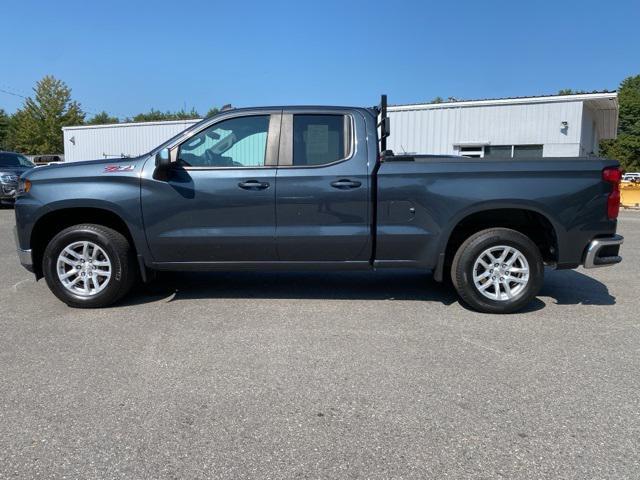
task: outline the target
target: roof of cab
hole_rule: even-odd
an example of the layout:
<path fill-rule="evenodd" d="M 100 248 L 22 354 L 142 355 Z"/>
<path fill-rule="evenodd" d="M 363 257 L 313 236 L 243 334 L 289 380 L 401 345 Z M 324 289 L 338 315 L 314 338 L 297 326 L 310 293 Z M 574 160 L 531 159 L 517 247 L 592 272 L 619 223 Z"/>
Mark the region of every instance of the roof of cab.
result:
<path fill-rule="evenodd" d="M 327 112 L 343 110 L 346 111 L 357 111 L 366 112 L 374 116 L 378 115 L 375 108 L 355 107 L 346 106 L 306 105 L 286 105 L 284 106 L 266 106 L 252 107 L 230 108 L 219 112 L 209 117 L 186 119 L 153 121 L 149 122 L 126 122 L 107 124 L 70 126 L 62 127 L 62 130 L 76 130 L 122 127 L 142 125 L 148 126 L 159 125 L 182 124 L 188 126 L 195 124 L 206 119 L 233 112 L 237 113 L 281 110 Z"/>

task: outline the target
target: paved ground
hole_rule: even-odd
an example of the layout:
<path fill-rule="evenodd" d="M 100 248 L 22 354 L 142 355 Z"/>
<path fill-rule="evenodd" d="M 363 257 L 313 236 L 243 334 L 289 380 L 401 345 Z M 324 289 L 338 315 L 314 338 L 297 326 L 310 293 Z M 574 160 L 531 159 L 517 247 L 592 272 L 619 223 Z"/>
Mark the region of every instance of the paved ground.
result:
<path fill-rule="evenodd" d="M 36 283 L 16 262 L 11 230 L 13 211 L 0 210 L 0 478 L 524 478 L 638 478 L 640 474 L 640 214 L 623 213 L 619 230 L 626 236 L 624 264 L 611 269 L 549 272 L 541 298 L 525 313 L 507 316 L 480 315 L 461 308 L 449 291 L 420 274 L 212 274 L 164 276 L 151 290 L 138 292 L 117 308 L 89 311 L 71 310 L 51 296 L 43 281 Z"/>

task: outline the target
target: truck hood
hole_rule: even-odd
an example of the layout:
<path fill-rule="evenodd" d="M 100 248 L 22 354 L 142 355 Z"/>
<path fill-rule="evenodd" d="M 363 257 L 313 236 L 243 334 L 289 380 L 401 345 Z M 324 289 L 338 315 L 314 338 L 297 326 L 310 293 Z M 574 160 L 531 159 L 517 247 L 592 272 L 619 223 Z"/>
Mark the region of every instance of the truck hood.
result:
<path fill-rule="evenodd" d="M 103 159 L 54 164 L 32 169 L 27 172 L 24 177 L 32 181 L 45 180 L 53 180 L 59 178 L 68 178 L 73 177 L 77 178 L 92 177 L 100 175 L 137 176 L 140 172 L 144 157 L 137 157 L 133 158 Z"/>

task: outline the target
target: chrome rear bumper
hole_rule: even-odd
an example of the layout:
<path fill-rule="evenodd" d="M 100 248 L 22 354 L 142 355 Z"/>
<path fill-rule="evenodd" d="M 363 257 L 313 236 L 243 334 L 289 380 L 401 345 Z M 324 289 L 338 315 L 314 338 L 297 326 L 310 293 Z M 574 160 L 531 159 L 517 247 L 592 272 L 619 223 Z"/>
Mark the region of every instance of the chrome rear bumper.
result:
<path fill-rule="evenodd" d="M 624 238 L 619 235 L 614 235 L 610 237 L 597 238 L 591 241 L 587 248 L 584 263 L 584 268 L 594 268 L 610 266 L 621 262 L 622 258 L 618 255 L 620 246 L 623 244 Z"/>

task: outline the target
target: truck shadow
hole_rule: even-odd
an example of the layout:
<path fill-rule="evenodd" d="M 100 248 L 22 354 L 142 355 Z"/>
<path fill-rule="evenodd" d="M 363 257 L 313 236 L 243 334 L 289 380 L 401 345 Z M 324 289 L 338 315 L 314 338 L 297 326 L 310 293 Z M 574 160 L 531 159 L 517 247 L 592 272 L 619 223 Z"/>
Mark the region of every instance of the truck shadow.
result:
<path fill-rule="evenodd" d="M 142 304 L 166 299 L 172 302 L 181 300 L 238 298 L 255 299 L 301 299 L 433 301 L 448 305 L 458 301 L 452 286 L 434 281 L 429 274 L 412 271 L 388 271 L 373 272 L 343 272 L 337 273 L 315 272 L 298 273 L 284 272 L 160 272 L 152 283 L 141 286 L 118 305 L 122 306 Z M 550 271 L 546 272 L 545 284 L 539 296 L 553 298 L 558 305 L 613 305 L 616 301 L 604 284 L 593 278 L 574 270 Z M 534 311 L 544 307 L 545 303 L 539 298 L 524 311 Z"/>
<path fill-rule="evenodd" d="M 576 270 L 547 270 L 545 273 L 545 281 L 539 296 L 554 298 L 558 305 L 614 305 L 616 302 L 616 298 L 610 294 L 606 285 L 592 277 Z"/>
<path fill-rule="evenodd" d="M 160 272 L 155 280 L 150 284 L 141 286 L 137 291 L 125 298 L 121 305 L 127 305 L 150 302 L 173 295 L 170 301 L 211 298 L 284 299 L 378 300 L 394 300 L 439 301 L 448 305 L 456 301 L 455 292 L 448 287 L 434 281 L 428 273 L 387 271 L 386 272 L 297 272 L 165 272 Z"/>

